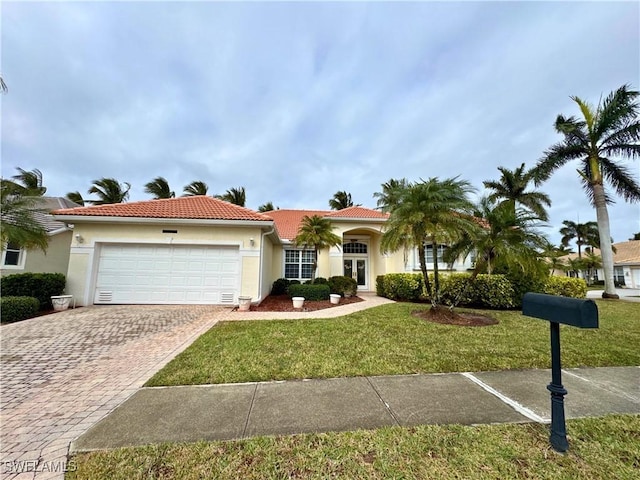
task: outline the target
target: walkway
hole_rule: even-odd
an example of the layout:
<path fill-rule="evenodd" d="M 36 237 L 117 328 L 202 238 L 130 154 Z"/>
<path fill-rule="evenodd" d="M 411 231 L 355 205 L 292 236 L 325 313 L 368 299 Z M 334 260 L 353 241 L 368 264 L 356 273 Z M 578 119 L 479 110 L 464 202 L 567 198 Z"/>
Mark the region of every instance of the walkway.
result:
<path fill-rule="evenodd" d="M 84 451 L 163 442 L 185 442 L 238 439 L 261 435 L 283 435 L 301 433 L 367 429 L 396 425 L 407 426 L 456 423 L 466 425 L 520 422 L 550 422 L 550 396 L 546 388 L 551 376 L 549 369 L 488 372 L 343 378 L 312 380 L 197 386 L 143 388 L 110 415 L 72 444 L 72 451 Z M 566 369 L 563 373 L 563 383 L 568 392 L 565 401 L 567 418 L 623 413 L 640 414 L 640 367 Z"/>

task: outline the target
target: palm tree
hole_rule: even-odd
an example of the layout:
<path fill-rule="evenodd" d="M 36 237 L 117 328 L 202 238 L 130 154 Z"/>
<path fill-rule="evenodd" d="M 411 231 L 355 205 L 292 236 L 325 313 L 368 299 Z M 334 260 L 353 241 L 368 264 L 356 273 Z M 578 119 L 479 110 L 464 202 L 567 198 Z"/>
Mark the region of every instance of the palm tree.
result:
<path fill-rule="evenodd" d="M 3 94 L 8 92 L 8 88 L 2 76 L 0 74 L 0 92 L 3 93 Z"/>
<path fill-rule="evenodd" d="M 246 202 L 246 193 L 244 187 L 234 188 L 228 189 L 225 193 L 221 195 L 217 195 L 216 198 L 239 206 L 244 207 Z"/>
<path fill-rule="evenodd" d="M 100 198 L 97 200 L 86 200 L 86 202 L 96 205 L 112 204 L 125 202 L 128 199 L 131 186 L 127 181 L 121 184 L 114 178 L 100 178 L 102 179 L 92 181 L 93 185 L 88 191 L 89 194 L 95 194 Z"/>
<path fill-rule="evenodd" d="M 529 209 L 543 221 L 548 221 L 548 214 L 544 206 L 550 207 L 551 203 L 549 196 L 541 192 L 533 191 L 526 191 L 529 184 L 533 179 L 533 170 L 525 171 L 525 165 L 523 162 L 520 167 L 510 170 L 504 167 L 497 167 L 501 174 L 500 180 L 494 181 L 483 181 L 484 187 L 493 190 L 488 197 L 489 201 L 503 200 L 503 203 L 509 204 L 511 209 L 515 211 L 517 205 L 519 204 Z"/>
<path fill-rule="evenodd" d="M 596 270 L 602 267 L 602 261 L 601 256 L 594 253 L 591 249 L 587 249 L 585 256 L 582 260 L 584 269 L 586 270 L 586 280 L 588 285 L 591 285 L 593 282 L 593 275 Z"/>
<path fill-rule="evenodd" d="M 351 194 L 345 191 L 337 191 L 329 201 L 329 205 L 332 210 L 340 210 L 354 206 L 352 199 Z"/>
<path fill-rule="evenodd" d="M 377 198 L 377 208 L 384 212 L 388 212 L 397 204 L 400 197 L 408 187 L 409 183 L 406 178 L 396 179 L 391 178 L 390 180 L 382 184 L 382 192 L 375 192 L 372 197 Z"/>
<path fill-rule="evenodd" d="M 600 242 L 598 226 L 596 222 L 591 221 L 583 224 L 568 220 L 563 221 L 564 226 L 560 230 L 560 234 L 562 235 L 561 244 L 566 247 L 575 238 L 578 249 L 578 258 L 582 258 L 582 254 L 581 247 L 584 245 L 595 247 L 599 246 Z"/>
<path fill-rule="evenodd" d="M 263 213 L 276 210 L 279 207 L 274 207 L 273 203 L 270 201 L 264 204 L 259 206 L 257 211 Z"/>
<path fill-rule="evenodd" d="M 208 191 L 208 186 L 205 182 L 199 181 L 194 181 L 184 187 L 183 191 L 185 196 L 196 196 L 207 195 Z"/>
<path fill-rule="evenodd" d="M 524 273 L 536 266 L 540 255 L 538 251 L 543 251 L 548 246 L 548 242 L 544 236 L 536 230 L 535 226 L 539 219 L 537 215 L 522 208 L 517 208 L 514 213 L 510 205 L 503 203 L 497 205 L 487 197 L 483 197 L 475 208 L 473 216 L 482 224 L 482 228 L 477 228 L 465 233 L 458 242 L 451 246 L 446 257 L 456 258 L 461 256 L 465 258 L 473 252 L 477 253 L 473 277 L 485 270 L 491 276 L 497 261 L 511 268 L 521 269 Z"/>
<path fill-rule="evenodd" d="M 567 261 L 567 272 L 574 273 L 576 278 L 581 278 L 581 273 L 585 268 L 583 259 L 575 257 L 577 258 L 569 258 Z"/>
<path fill-rule="evenodd" d="M 581 110 L 582 119 L 558 115 L 555 124 L 556 131 L 565 137 L 562 141 L 550 147 L 536 165 L 534 176 L 537 184 L 547 180 L 555 170 L 574 160 L 578 160 L 580 164 L 579 174 L 588 197 L 595 208 L 600 237 L 600 247 L 603 263 L 605 287 L 603 298 L 618 298 L 615 292 L 613 273 L 613 255 L 611 245 L 610 225 L 607 204 L 612 201 L 604 186 L 606 180 L 623 199 L 629 202 L 640 202 L 640 187 L 629 170 L 618 162 L 614 158 L 633 159 L 640 156 L 640 123 L 638 119 L 638 91 L 631 91 L 628 86 L 624 85 L 612 93 L 595 107 L 575 96 L 571 97 Z"/>
<path fill-rule="evenodd" d="M 167 199 L 175 197 L 175 192 L 170 189 L 168 182 L 164 177 L 159 176 L 153 180 L 145 184 L 145 192 L 153 196 L 154 199 Z"/>
<path fill-rule="evenodd" d="M 640 232 L 636 232 L 638 233 L 634 233 L 632 237 L 628 239 L 630 240 L 628 241 L 633 241 L 640 240 Z"/>
<path fill-rule="evenodd" d="M 79 205 L 84 206 L 85 206 L 85 201 L 79 191 L 75 191 L 73 192 L 69 192 L 66 194 L 66 198 Z"/>
<path fill-rule="evenodd" d="M 39 248 L 45 252 L 48 244 L 48 236 L 46 230 L 38 220 L 38 216 L 48 213 L 43 209 L 37 207 L 38 199 L 33 196 L 24 196 L 15 192 L 15 184 L 10 181 L 0 180 L 0 204 L 1 211 L 0 220 L 0 241 L 4 245 L 11 243 L 24 248 Z"/>
<path fill-rule="evenodd" d="M 306 215 L 303 218 L 297 234 L 294 240 L 294 244 L 298 247 L 302 247 L 305 249 L 314 249 L 314 254 L 312 280 L 315 279 L 316 274 L 319 250 L 342 244 L 342 238 L 334 233 L 330 220 L 317 215 L 310 216 Z"/>
<path fill-rule="evenodd" d="M 27 171 L 19 167 L 16 168 L 20 173 L 11 177 L 18 182 L 16 185 L 21 191 L 20 193 L 25 196 L 43 196 L 46 192 L 47 188 L 43 186 L 43 174 L 38 168 L 31 171 Z"/>
<path fill-rule="evenodd" d="M 386 224 L 381 243 L 381 250 L 385 252 L 417 248 L 420 266 L 427 294 L 431 300 L 433 308 L 437 308 L 439 297 L 439 281 L 437 256 L 434 257 L 434 285 L 432 289 L 428 276 L 425 251 L 427 243 L 432 245 L 434 254 L 440 244 L 447 244 L 457 240 L 465 231 L 472 230 L 477 227 L 469 215 L 472 205 L 467 196 L 474 190 L 467 181 L 459 180 L 455 177 L 443 180 L 436 178 L 409 184 L 405 189 L 394 191 L 394 202 L 390 207 L 390 217 Z"/>

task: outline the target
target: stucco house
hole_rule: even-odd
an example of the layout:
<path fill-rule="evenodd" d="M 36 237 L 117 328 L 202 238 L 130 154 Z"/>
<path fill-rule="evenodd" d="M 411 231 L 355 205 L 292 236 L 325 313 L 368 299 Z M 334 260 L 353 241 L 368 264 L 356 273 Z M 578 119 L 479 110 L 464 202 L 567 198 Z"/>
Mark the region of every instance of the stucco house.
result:
<path fill-rule="evenodd" d="M 60 273 L 67 274 L 72 236 L 72 229 L 64 222 L 56 220 L 49 212 L 53 210 L 79 207 L 76 203 L 62 197 L 38 197 L 35 207 L 44 211 L 36 213 L 35 218 L 45 229 L 49 238 L 48 246 L 45 252 L 39 249 L 26 249 L 11 243 L 3 245 L 0 266 L 0 276 L 22 273 Z"/>
<path fill-rule="evenodd" d="M 618 284 L 628 288 L 640 289 L 640 240 L 632 240 L 624 242 L 620 242 L 613 244 L 615 249 L 614 256 L 614 280 Z M 572 253 L 572 254 L 561 257 L 558 259 L 566 264 L 568 260 L 578 258 L 578 253 Z M 601 268 L 594 271 L 594 280 L 603 280 L 605 276 Z M 576 273 L 557 270 L 553 270 L 553 274 L 559 276 L 568 276 Z M 595 255 L 600 255 L 600 250 L 596 248 L 592 250 Z"/>
<path fill-rule="evenodd" d="M 170 199 L 64 209 L 53 212 L 56 220 L 74 227 L 67 279 L 67 293 L 73 294 L 79 305 L 102 304 L 237 304 L 238 296 L 250 296 L 256 304 L 269 294 L 273 281 L 279 278 L 304 280 L 311 278 L 313 253 L 294 246 L 293 241 L 304 215 L 319 215 L 330 219 L 335 233 L 344 239 L 339 247 L 321 251 L 319 255 L 317 276 L 349 275 L 358 280 L 359 291 L 374 291 L 376 275 L 394 272 L 416 271 L 418 267 L 417 254 L 405 255 L 402 251 L 391 254 L 380 253 L 380 242 L 387 215 L 375 210 L 358 206 L 336 211 L 302 210 L 282 210 L 260 213 L 207 196 L 193 196 Z M 440 250 L 435 254 L 443 269 L 466 270 L 471 264 L 458 262 L 448 266 L 443 264 Z M 433 252 L 427 250 L 428 259 L 433 260 Z"/>

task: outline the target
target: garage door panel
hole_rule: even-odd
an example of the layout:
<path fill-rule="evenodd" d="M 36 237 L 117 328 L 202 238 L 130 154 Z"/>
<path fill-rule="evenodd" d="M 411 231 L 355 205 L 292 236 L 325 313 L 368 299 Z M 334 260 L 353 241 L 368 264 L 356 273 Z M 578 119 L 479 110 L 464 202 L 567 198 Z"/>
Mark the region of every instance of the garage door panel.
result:
<path fill-rule="evenodd" d="M 149 304 L 175 304 L 190 303 L 213 304 L 234 304 L 238 296 L 240 264 L 239 249 L 234 247 L 155 245 L 132 245 L 103 245 L 100 253 L 94 303 Z"/>

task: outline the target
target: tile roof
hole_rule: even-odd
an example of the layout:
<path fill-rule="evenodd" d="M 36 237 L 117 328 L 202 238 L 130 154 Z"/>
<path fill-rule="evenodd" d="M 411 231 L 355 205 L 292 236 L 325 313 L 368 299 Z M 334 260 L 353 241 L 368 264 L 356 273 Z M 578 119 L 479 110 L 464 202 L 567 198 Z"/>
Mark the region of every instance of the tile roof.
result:
<path fill-rule="evenodd" d="M 163 199 L 134 202 L 83 207 L 57 210 L 51 213 L 57 215 L 83 216 L 157 218 L 227 220 L 268 221 L 271 220 L 268 216 L 209 196 L 190 196 L 170 199 Z"/>
<path fill-rule="evenodd" d="M 385 220 L 389 218 L 389 214 L 380 212 L 376 210 L 371 209 L 359 206 L 353 206 L 340 210 L 336 211 L 332 211 L 324 216 L 331 218 L 346 218 L 369 219 L 376 219 Z"/>
<path fill-rule="evenodd" d="M 615 243 L 613 245 L 617 251 L 614 254 L 614 264 L 640 263 L 640 240 L 631 240 L 631 241 Z M 578 253 L 573 253 L 559 258 L 562 260 L 574 259 L 578 258 Z M 600 256 L 600 249 L 594 247 L 593 253 Z M 584 248 L 583 250 L 583 257 L 584 255 Z"/>
<path fill-rule="evenodd" d="M 387 220 L 388 214 L 383 214 L 375 210 L 362 207 L 350 207 L 345 209 L 337 211 L 327 210 L 298 210 L 284 209 L 266 212 L 265 214 L 272 218 L 275 222 L 280 238 L 291 240 L 296 236 L 303 218 L 307 215 L 310 216 L 317 215 L 335 220 L 343 218 L 368 220 L 372 219 Z"/>

